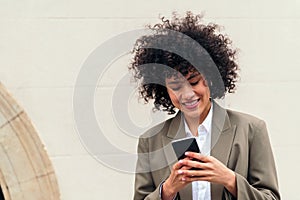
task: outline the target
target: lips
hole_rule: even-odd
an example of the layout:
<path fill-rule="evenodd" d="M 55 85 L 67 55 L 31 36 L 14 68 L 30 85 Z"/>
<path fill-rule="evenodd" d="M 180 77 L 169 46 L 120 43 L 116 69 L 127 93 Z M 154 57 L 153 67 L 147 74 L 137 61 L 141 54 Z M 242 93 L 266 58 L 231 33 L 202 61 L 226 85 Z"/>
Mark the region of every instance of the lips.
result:
<path fill-rule="evenodd" d="M 195 99 L 197 100 L 194 100 L 182 103 L 182 105 L 189 109 L 193 109 L 197 107 L 198 107 L 198 102 L 199 104 L 200 99 Z"/>

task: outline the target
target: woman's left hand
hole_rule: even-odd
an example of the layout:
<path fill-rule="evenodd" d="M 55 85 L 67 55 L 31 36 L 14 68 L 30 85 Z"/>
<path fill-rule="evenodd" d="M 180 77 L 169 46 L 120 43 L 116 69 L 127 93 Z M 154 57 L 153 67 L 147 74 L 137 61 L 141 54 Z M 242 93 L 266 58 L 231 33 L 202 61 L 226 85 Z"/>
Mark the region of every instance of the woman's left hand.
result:
<path fill-rule="evenodd" d="M 186 159 L 182 161 L 185 166 L 193 168 L 194 169 L 186 170 L 181 170 L 181 172 L 184 176 L 182 177 L 183 181 L 189 182 L 198 181 L 208 181 L 212 183 L 222 184 L 232 195 L 236 196 L 236 180 L 235 173 L 218 160 L 215 158 L 211 156 L 205 156 L 199 153 L 191 152 L 186 152 L 186 156 L 192 159 Z"/>

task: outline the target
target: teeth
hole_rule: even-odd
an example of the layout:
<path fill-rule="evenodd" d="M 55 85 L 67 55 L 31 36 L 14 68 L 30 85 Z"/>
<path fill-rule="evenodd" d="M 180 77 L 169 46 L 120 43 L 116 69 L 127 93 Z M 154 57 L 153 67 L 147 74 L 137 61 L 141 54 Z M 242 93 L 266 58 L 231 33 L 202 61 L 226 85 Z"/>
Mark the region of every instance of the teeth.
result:
<path fill-rule="evenodd" d="M 197 102 L 197 100 L 195 100 L 191 102 L 185 102 L 184 105 L 191 106 L 195 105 Z"/>

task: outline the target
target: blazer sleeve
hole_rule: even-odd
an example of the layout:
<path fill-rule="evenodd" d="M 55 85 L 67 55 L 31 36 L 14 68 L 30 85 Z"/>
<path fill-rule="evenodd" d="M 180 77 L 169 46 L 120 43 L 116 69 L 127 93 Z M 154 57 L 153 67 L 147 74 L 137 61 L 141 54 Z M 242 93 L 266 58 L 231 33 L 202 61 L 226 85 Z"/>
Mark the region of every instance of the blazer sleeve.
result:
<path fill-rule="evenodd" d="M 141 199 L 150 200 L 160 200 L 160 190 L 159 192 L 160 187 L 155 187 L 155 185 L 152 178 L 151 169 L 149 161 L 149 149 L 147 139 L 143 138 L 139 138 L 138 151 L 138 159 L 136 167 L 135 183 L 134 200 L 143 200 Z"/>
<path fill-rule="evenodd" d="M 242 200 L 246 199 L 261 200 L 280 200 L 277 177 L 276 169 L 272 151 L 270 143 L 266 126 L 264 122 L 260 121 L 253 129 L 254 132 L 252 140 L 250 140 L 249 148 L 249 164 L 248 175 L 247 179 L 236 172 L 237 190 L 237 199 Z"/>

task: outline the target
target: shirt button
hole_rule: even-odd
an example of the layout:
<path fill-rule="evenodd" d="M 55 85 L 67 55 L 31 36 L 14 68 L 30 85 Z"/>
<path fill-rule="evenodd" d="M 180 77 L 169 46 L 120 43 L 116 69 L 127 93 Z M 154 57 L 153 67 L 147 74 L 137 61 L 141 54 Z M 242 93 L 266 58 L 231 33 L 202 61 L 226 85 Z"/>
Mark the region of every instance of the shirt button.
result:
<path fill-rule="evenodd" d="M 205 136 L 199 136 L 199 140 L 202 141 L 204 141 L 205 140 Z"/>
<path fill-rule="evenodd" d="M 199 129 L 201 132 L 205 131 L 205 128 L 202 124 L 201 126 L 200 124 Z"/>
<path fill-rule="evenodd" d="M 203 190 L 205 187 L 205 185 L 203 184 L 201 184 L 199 185 L 201 190 Z"/>

